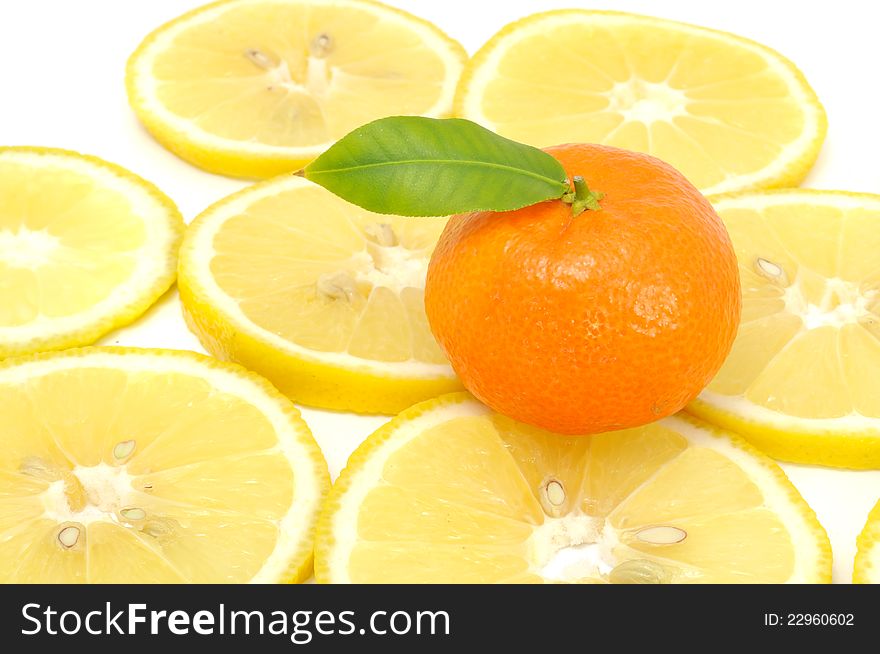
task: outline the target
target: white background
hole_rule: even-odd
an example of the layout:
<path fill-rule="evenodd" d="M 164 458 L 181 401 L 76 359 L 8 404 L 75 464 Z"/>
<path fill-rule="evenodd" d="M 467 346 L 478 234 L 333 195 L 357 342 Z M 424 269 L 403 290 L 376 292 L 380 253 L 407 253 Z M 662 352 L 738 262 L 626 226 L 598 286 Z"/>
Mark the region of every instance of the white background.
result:
<path fill-rule="evenodd" d="M 215 200 L 244 186 L 244 182 L 211 175 L 188 165 L 161 148 L 141 128 L 127 105 L 123 81 L 126 58 L 152 28 L 201 3 L 196 0 L 0 0 L 0 145 L 37 145 L 61 147 L 97 155 L 125 166 L 157 184 L 176 201 L 187 221 Z M 735 32 L 775 48 L 799 65 L 827 108 L 830 126 L 824 149 L 805 186 L 880 193 L 880 87 L 877 76 L 880 48 L 877 30 L 880 5 L 862 0 L 826 2 L 777 0 L 737 0 L 733 2 L 708 2 L 704 0 L 619 0 L 615 2 L 574 0 L 389 0 L 393 4 L 432 20 L 472 52 L 507 22 L 533 12 L 569 6 L 622 10 L 657 15 Z M 784 464 L 785 470 L 817 513 L 833 541 L 835 582 L 850 581 L 856 537 L 870 508 L 880 496 L 880 471 L 850 472 Z M 101 343 L 203 350 L 183 325 L 175 291 L 171 292 L 138 323 L 108 336 Z M 335 477 L 354 446 L 388 418 L 352 416 L 306 409 L 302 411 L 325 453 Z"/>

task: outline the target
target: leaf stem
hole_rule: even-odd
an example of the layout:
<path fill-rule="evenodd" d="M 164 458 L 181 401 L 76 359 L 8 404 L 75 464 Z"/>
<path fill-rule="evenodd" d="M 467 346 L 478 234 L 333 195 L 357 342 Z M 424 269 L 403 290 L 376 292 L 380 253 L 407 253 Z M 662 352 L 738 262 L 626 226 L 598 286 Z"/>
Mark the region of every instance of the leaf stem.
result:
<path fill-rule="evenodd" d="M 570 191 L 562 197 L 563 201 L 572 205 L 572 212 L 574 218 L 587 210 L 599 211 L 601 208 L 599 202 L 605 195 L 601 192 L 590 190 L 584 178 L 578 175 L 573 177 L 572 180 L 574 187 L 574 191 Z"/>

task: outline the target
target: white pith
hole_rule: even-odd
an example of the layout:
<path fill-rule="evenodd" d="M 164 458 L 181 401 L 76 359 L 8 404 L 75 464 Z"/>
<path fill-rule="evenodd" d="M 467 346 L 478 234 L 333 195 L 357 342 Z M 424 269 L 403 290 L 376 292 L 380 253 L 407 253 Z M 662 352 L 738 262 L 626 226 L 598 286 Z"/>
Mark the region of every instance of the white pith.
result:
<path fill-rule="evenodd" d="M 618 540 L 616 534 L 602 519 L 580 514 L 573 514 L 557 518 L 547 517 L 542 525 L 535 528 L 528 545 L 532 562 L 532 570 L 548 581 L 573 582 L 580 579 L 605 577 L 616 565 L 612 551 Z"/>
<path fill-rule="evenodd" d="M 757 428 L 764 426 L 779 432 L 806 435 L 857 435 L 861 437 L 873 437 L 880 438 L 880 420 L 854 412 L 847 415 L 834 418 L 803 418 L 786 414 L 760 406 L 742 396 L 727 396 L 707 389 L 700 394 L 697 401 Z"/>
<path fill-rule="evenodd" d="M 0 158 L 11 160 L 16 164 L 32 168 L 36 177 L 43 170 L 58 168 L 87 176 L 94 180 L 96 187 L 120 194 L 130 203 L 132 213 L 143 221 L 145 233 L 144 243 L 138 250 L 125 253 L 136 262 L 131 276 L 115 288 L 107 297 L 85 310 L 68 316 L 56 317 L 39 316 L 31 322 L 17 326 L 0 326 L 0 342 L 14 347 L 91 328 L 109 320 L 127 307 L 144 299 L 154 288 L 158 279 L 166 275 L 171 265 L 170 258 L 176 256 L 171 246 L 179 238 L 169 218 L 169 208 L 138 183 L 90 160 L 71 155 L 15 150 L 0 151 Z M 50 235 L 28 230 L 14 233 L 0 228 L 0 260 L 21 264 L 47 261 L 53 254 L 63 250 L 50 240 Z M 23 247 L 21 253 L 15 254 L 16 247 Z"/>
<path fill-rule="evenodd" d="M 862 293 L 857 283 L 837 278 L 829 278 L 826 283 L 822 298 L 816 304 L 809 301 L 797 279 L 785 289 L 783 296 L 786 311 L 802 318 L 804 329 L 808 331 L 827 326 L 839 329 L 848 324 L 856 324 L 872 315 L 867 308 L 877 297 L 877 291 Z"/>
<path fill-rule="evenodd" d="M 351 583 L 347 565 L 352 549 L 359 540 L 358 529 L 360 507 L 370 492 L 385 483 L 382 476 L 385 464 L 393 454 L 436 425 L 462 417 L 488 415 L 491 411 L 475 400 L 457 399 L 447 401 L 400 425 L 380 444 L 375 447 L 353 475 L 347 478 L 347 488 L 339 498 L 329 526 L 333 544 L 324 563 L 331 574 L 330 582 Z M 605 578 L 619 563 L 611 552 L 625 534 L 612 528 L 608 521 L 574 511 L 556 518 L 546 516 L 543 524 L 534 528 L 527 544 L 529 572 L 550 581 L 574 581 L 585 578 Z M 798 498 L 793 488 L 785 484 L 774 474 L 775 464 L 743 449 L 719 431 L 711 430 L 685 417 L 673 415 L 660 423 L 685 437 L 690 447 L 708 448 L 726 457 L 741 468 L 764 495 L 764 506 L 776 514 L 785 526 L 796 546 L 794 568 L 789 584 L 815 580 L 817 562 L 825 557 L 816 541 L 812 526 L 803 514 L 805 505 L 797 503 Z M 670 562 L 685 577 L 697 573 L 684 564 Z"/>
<path fill-rule="evenodd" d="M 356 281 L 369 287 L 384 287 L 399 295 L 405 288 L 424 289 L 429 259 L 421 254 L 408 249 L 401 245 L 391 246 L 372 245 L 368 246 L 369 251 L 358 254 L 360 259 L 354 267 Z"/>
<path fill-rule="evenodd" d="M 14 268 L 35 269 L 50 263 L 60 246 L 60 240 L 45 230 L 31 230 L 25 227 L 20 227 L 14 231 L 0 228 L 0 262 Z"/>
<path fill-rule="evenodd" d="M 312 521 L 303 517 L 314 515 L 320 503 L 323 484 L 315 459 L 316 445 L 307 445 L 311 437 L 303 423 L 298 424 L 290 421 L 285 400 L 268 395 L 261 386 L 244 374 L 205 364 L 196 359 L 170 353 L 94 351 L 35 360 L 0 370 L 0 389 L 4 384 L 16 387 L 47 374 L 82 368 L 106 368 L 134 373 L 141 372 L 183 374 L 206 380 L 217 392 L 235 396 L 252 405 L 270 422 L 278 439 L 277 446 L 268 451 L 280 451 L 290 464 L 295 484 L 292 503 L 288 512 L 278 523 L 279 537 L 272 552 L 261 569 L 252 579 L 251 583 L 273 583 L 283 579 L 293 555 L 310 536 Z M 131 486 L 132 478 L 124 468 L 102 464 L 89 467 L 78 466 L 73 473 L 83 485 L 91 500 L 84 510 L 72 510 L 64 496 L 63 481 L 52 482 L 42 496 L 47 516 L 60 524 L 77 523 L 85 525 L 95 521 L 119 522 L 118 510 L 137 505 L 138 491 Z"/>
<path fill-rule="evenodd" d="M 304 82 L 298 82 L 292 78 L 288 61 L 284 59 L 280 59 L 276 62 L 258 50 L 251 50 L 247 54 L 254 64 L 265 71 L 262 77 L 262 85 L 275 89 L 282 88 L 288 92 L 301 93 L 316 97 L 326 96 L 337 78 L 332 67 L 328 66 L 326 59 L 315 51 L 316 43 L 312 43 L 310 55 L 306 59 L 306 72 Z"/>
<path fill-rule="evenodd" d="M 287 176 L 251 189 L 206 211 L 202 216 L 198 228 L 191 232 L 191 241 L 181 252 L 182 268 L 197 281 L 214 306 L 238 329 L 299 359 L 316 363 L 333 365 L 348 370 L 365 372 L 391 378 L 429 378 L 455 377 L 449 364 L 436 364 L 413 360 L 393 363 L 371 360 L 354 356 L 345 352 L 317 352 L 301 346 L 253 323 L 245 314 L 238 303 L 221 289 L 210 271 L 210 263 L 216 253 L 214 246 L 215 237 L 228 218 L 245 213 L 247 207 L 263 198 L 293 189 L 314 186 L 312 182 L 296 176 Z M 423 289 L 427 259 L 416 262 L 410 252 L 401 247 L 374 248 L 375 255 L 364 252 L 359 280 L 374 285 L 388 285 L 393 290 L 407 284 Z M 385 272 L 376 267 L 377 257 L 385 263 Z M 402 262 L 401 268 L 394 267 Z"/>
<path fill-rule="evenodd" d="M 205 149 L 233 151 L 254 155 L 311 158 L 331 145 L 332 141 L 300 147 L 273 146 L 253 141 L 241 141 L 222 137 L 200 128 L 197 124 L 170 111 L 163 105 L 158 96 L 159 83 L 152 73 L 156 55 L 171 46 L 177 36 L 191 27 L 213 22 L 229 10 L 252 0 L 236 0 L 205 9 L 184 20 L 160 29 L 151 43 L 140 53 L 133 66 L 134 87 L 145 111 Z M 366 4 L 353 0 L 308 0 L 308 4 L 369 9 L 384 20 L 416 33 L 421 41 L 430 45 L 430 49 L 443 58 L 447 71 L 436 104 L 422 115 L 430 117 L 441 117 L 449 113 L 462 63 L 447 41 L 430 26 L 416 21 L 380 5 Z M 327 70 L 326 61 L 310 56 L 306 84 L 294 84 L 285 64 L 271 67 L 266 72 L 267 87 L 277 82 L 291 91 L 303 90 L 310 94 L 327 92 L 332 72 Z M 261 3 L 289 4 L 292 0 L 260 0 Z"/>
<path fill-rule="evenodd" d="M 107 521 L 119 524 L 118 514 L 120 510 L 133 505 L 137 501 L 134 489 L 131 484 L 133 479 L 125 466 L 111 466 L 103 462 L 95 466 L 75 466 L 72 473 L 85 490 L 89 501 L 83 509 L 79 510 L 72 508 L 65 495 L 65 484 L 63 480 L 54 481 L 42 495 L 45 511 L 44 516 L 57 522 L 75 522 L 87 525 L 96 521 Z"/>
<path fill-rule="evenodd" d="M 686 93 L 673 87 L 667 82 L 649 82 L 635 78 L 622 82 L 616 82 L 607 94 L 609 102 L 608 110 L 619 113 L 624 119 L 624 124 L 631 122 L 640 122 L 650 126 L 653 122 L 670 122 L 677 116 L 687 115 L 688 97 Z"/>
<path fill-rule="evenodd" d="M 794 141 L 788 143 L 774 160 L 762 169 L 746 174 L 732 174 L 719 183 L 701 190 L 706 195 L 732 192 L 756 186 L 781 175 L 806 152 L 819 135 L 823 125 L 821 110 L 814 106 L 815 99 L 803 88 L 803 83 L 777 53 L 745 39 L 706 28 L 645 16 L 597 12 L 565 11 L 547 15 L 520 26 L 517 30 L 506 35 L 488 51 L 471 78 L 467 93 L 462 98 L 464 115 L 491 129 L 495 123 L 483 110 L 480 94 L 498 75 L 499 66 L 508 48 L 515 47 L 518 42 L 537 34 L 546 34 L 557 28 L 569 25 L 572 20 L 580 20 L 607 28 L 611 31 L 623 26 L 639 24 L 650 30 L 663 30 L 667 29 L 717 40 L 745 50 L 762 57 L 771 71 L 784 81 L 791 97 L 805 112 L 805 124 L 803 130 Z M 610 107 L 617 107 L 625 119 L 621 126 L 632 120 L 649 124 L 659 120 L 670 121 L 681 113 L 682 108 L 677 96 L 678 91 L 664 82 L 644 86 L 634 102 L 633 87 L 626 83 L 617 84 L 607 93 Z"/>

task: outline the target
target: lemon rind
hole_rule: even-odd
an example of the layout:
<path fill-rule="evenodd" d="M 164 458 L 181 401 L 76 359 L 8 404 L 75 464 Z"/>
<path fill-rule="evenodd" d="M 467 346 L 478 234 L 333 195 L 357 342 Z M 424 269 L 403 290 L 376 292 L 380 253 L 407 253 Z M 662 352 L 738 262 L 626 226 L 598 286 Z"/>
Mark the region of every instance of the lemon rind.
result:
<path fill-rule="evenodd" d="M 852 584 L 875 584 L 880 583 L 880 501 L 878 501 L 868 515 L 865 525 L 856 540 L 857 551 L 854 561 Z"/>

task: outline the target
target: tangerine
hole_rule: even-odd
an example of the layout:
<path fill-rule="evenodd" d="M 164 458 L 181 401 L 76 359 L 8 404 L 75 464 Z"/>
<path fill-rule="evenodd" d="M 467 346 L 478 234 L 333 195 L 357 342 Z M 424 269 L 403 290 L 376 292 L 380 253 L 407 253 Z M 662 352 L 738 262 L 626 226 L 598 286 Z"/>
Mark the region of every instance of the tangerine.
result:
<path fill-rule="evenodd" d="M 446 226 L 428 267 L 425 301 L 430 328 L 465 386 L 479 399 L 501 414 L 562 434 L 589 434 L 644 425 L 679 411 L 709 383 L 730 351 L 739 323 L 741 299 L 737 261 L 726 228 L 707 199 L 676 169 L 654 157 L 602 145 L 568 144 L 545 150 L 561 162 L 571 180 L 580 175 L 592 191 L 588 210 L 575 216 L 571 205 L 556 199 L 508 212 L 475 212 L 454 216 Z"/>

